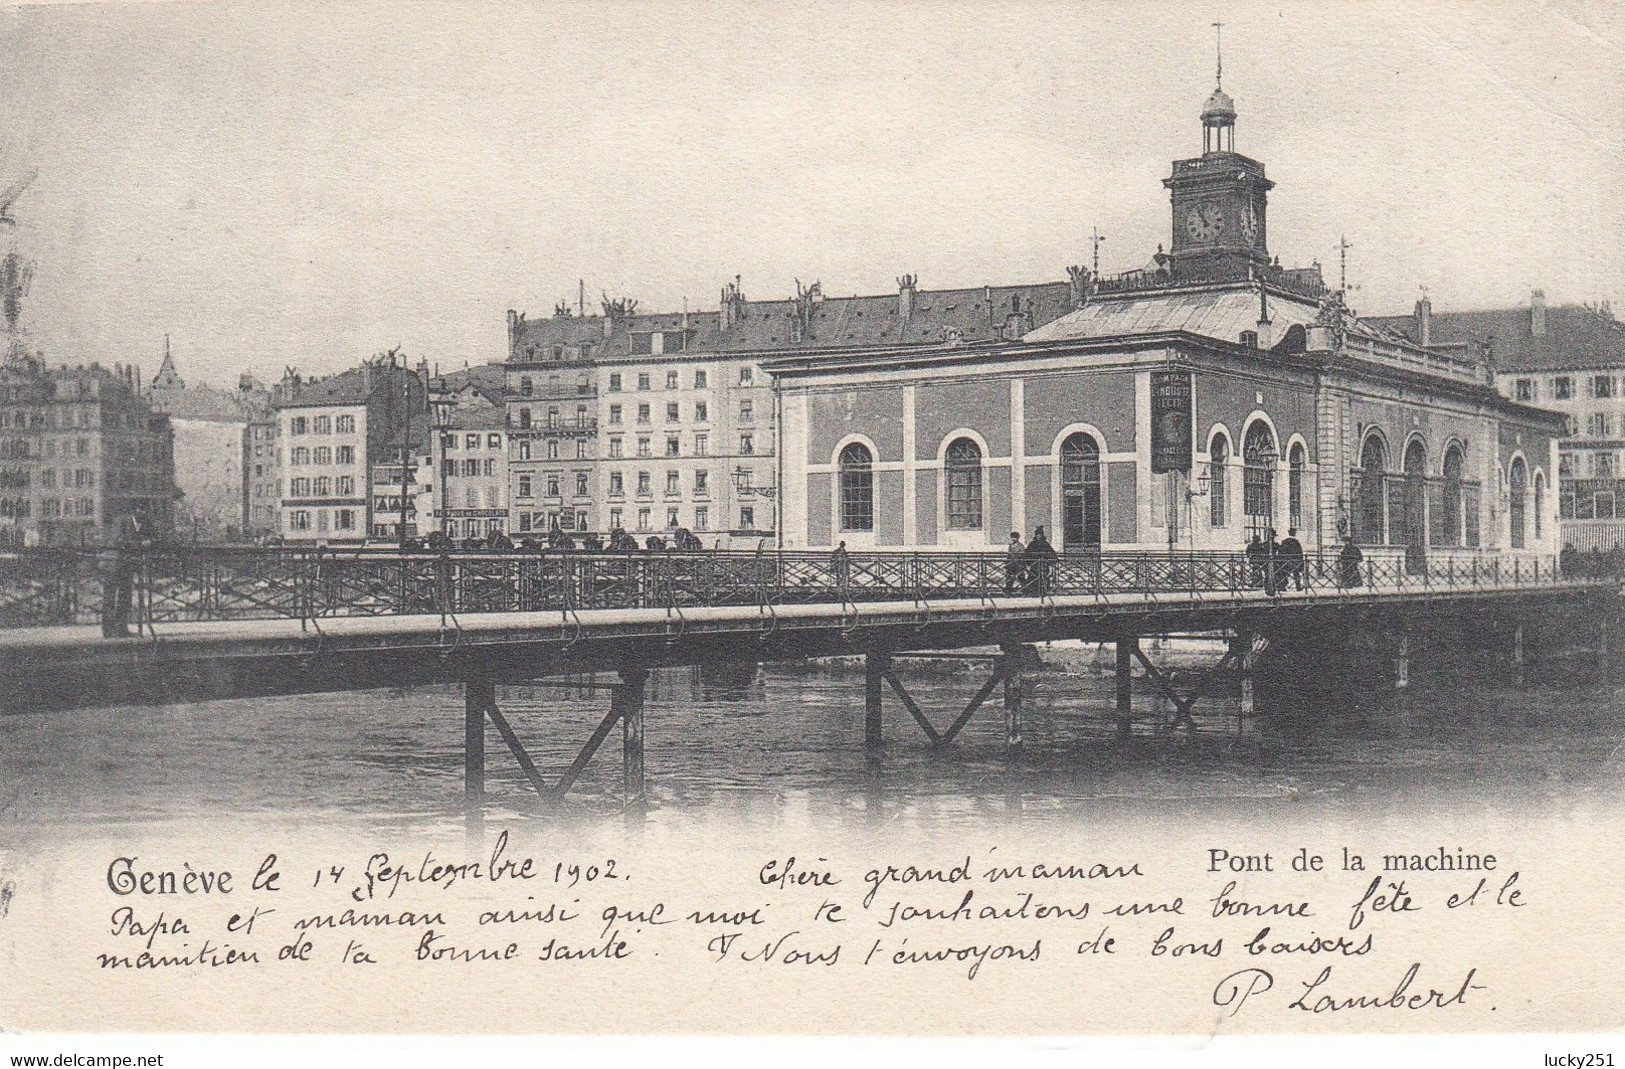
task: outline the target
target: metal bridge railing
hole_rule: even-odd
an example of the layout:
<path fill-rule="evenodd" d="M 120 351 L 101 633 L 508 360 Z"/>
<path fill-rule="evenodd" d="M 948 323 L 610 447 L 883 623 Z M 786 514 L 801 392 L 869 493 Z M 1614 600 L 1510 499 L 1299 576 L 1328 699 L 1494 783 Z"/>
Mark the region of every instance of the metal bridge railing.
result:
<path fill-rule="evenodd" d="M 1011 565 L 1002 553 L 865 553 L 713 551 L 679 552 L 494 551 L 404 552 L 213 548 L 149 549 L 127 555 L 123 572 L 132 587 L 133 625 L 182 621 L 297 619 L 391 615 L 574 611 L 586 609 L 724 607 L 1034 597 L 1137 595 L 1151 601 L 1216 594 L 1389 591 L 1410 592 L 1510 589 L 1552 584 L 1562 578 L 1554 557 L 1429 553 L 1424 562 L 1376 555 L 1352 562 L 1332 553 L 1306 555 L 1299 564 L 1236 553 L 1102 552 Z M 109 575 L 105 554 L 59 549 L 0 554 L 0 625 L 16 627 L 98 622 Z"/>

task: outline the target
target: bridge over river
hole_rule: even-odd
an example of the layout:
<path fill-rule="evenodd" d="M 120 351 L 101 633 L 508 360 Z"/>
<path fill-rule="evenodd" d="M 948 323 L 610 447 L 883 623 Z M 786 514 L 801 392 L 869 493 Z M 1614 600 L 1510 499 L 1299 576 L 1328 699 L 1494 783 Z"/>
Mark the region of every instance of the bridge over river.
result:
<path fill-rule="evenodd" d="M 1328 686 L 1349 685 L 1339 669 L 1354 648 L 1380 649 L 1398 687 L 1407 685 L 1413 641 L 1450 635 L 1466 649 L 1496 647 L 1513 672 L 1522 673 L 1531 639 L 1585 647 L 1605 672 L 1621 584 L 1610 576 L 1564 574 L 1551 558 L 1473 554 L 1373 555 L 1357 562 L 1311 555 L 1297 568 L 1240 554 L 1142 553 L 1070 555 L 1012 570 L 1002 554 L 730 552 L 343 551 L 194 548 L 144 552 L 116 561 L 68 551 L 25 552 L 0 559 L 0 661 L 7 711 L 26 712 L 452 683 L 466 686 L 465 775 L 470 797 L 483 794 L 487 721 L 495 728 L 538 792 L 562 796 L 617 725 L 621 726 L 628 800 L 643 795 L 643 688 L 650 669 L 674 664 L 753 674 L 759 663 L 837 655 L 865 656 L 866 746 L 881 746 L 881 707 L 888 688 L 933 745 L 947 745 L 1001 687 L 1007 742 L 1019 744 L 1026 679 L 1037 663 L 1035 644 L 1064 638 L 1114 643 L 1120 727 L 1126 732 L 1135 676 L 1171 701 L 1177 724 L 1193 726 L 1191 707 L 1221 691 L 1238 694 L 1241 717 L 1260 712 L 1253 680 L 1309 700 Z M 617 673 L 609 709 L 568 770 L 549 785 L 497 705 L 497 685 L 593 672 Z M 991 671 L 977 692 L 943 724 L 914 703 L 898 667 L 920 653 L 986 658 Z M 1192 684 L 1154 664 L 1139 648 L 1143 636 L 1174 634 L 1223 636 L 1226 652 Z M 103 638 L 102 593 L 122 584 L 132 597 L 131 638 Z"/>

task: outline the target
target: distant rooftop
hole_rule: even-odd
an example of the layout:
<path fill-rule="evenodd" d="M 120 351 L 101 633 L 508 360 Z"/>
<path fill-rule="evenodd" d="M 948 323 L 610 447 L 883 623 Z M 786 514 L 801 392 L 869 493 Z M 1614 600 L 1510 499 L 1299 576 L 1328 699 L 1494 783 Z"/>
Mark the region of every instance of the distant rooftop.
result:
<path fill-rule="evenodd" d="M 1625 367 L 1625 325 L 1616 320 L 1608 309 L 1583 306 L 1544 306 L 1543 299 L 1539 298 L 1528 307 L 1446 313 L 1428 310 L 1429 345 L 1437 349 L 1470 349 L 1474 344 L 1488 343 L 1498 372 L 1577 370 Z M 1419 310 L 1410 315 L 1381 317 L 1373 321 L 1403 334 L 1412 341 L 1421 341 L 1422 325 Z"/>

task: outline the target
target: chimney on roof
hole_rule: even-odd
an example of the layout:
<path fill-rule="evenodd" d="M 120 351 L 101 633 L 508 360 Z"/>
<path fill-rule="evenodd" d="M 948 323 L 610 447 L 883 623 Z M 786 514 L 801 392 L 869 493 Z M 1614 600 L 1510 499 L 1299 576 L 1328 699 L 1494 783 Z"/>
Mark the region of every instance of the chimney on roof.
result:
<path fill-rule="evenodd" d="M 898 278 L 899 294 L 899 317 L 901 321 L 901 331 L 906 331 L 908 323 L 913 313 L 917 288 L 917 276 L 912 274 L 906 274 Z"/>
<path fill-rule="evenodd" d="M 1069 292 L 1071 304 L 1074 309 L 1082 309 L 1087 303 L 1092 281 L 1090 269 L 1080 265 L 1072 265 L 1067 268 L 1069 279 Z"/>
<path fill-rule="evenodd" d="M 508 345 L 510 356 L 515 352 L 518 339 L 519 316 L 516 310 L 509 308 L 507 312 Z"/>
<path fill-rule="evenodd" d="M 1531 335 L 1535 337 L 1544 337 L 1546 333 L 1546 311 L 1545 298 L 1543 290 L 1537 289 L 1532 292 L 1531 299 L 1531 314 L 1530 327 Z"/>
<path fill-rule="evenodd" d="M 1425 294 L 1422 298 L 1416 302 L 1414 312 L 1414 338 L 1420 346 L 1426 348 L 1432 345 L 1431 301 Z"/>
<path fill-rule="evenodd" d="M 745 301 L 741 288 L 740 276 L 736 275 L 733 281 L 722 287 L 720 298 L 720 326 L 723 331 L 729 330 L 742 319 Z"/>

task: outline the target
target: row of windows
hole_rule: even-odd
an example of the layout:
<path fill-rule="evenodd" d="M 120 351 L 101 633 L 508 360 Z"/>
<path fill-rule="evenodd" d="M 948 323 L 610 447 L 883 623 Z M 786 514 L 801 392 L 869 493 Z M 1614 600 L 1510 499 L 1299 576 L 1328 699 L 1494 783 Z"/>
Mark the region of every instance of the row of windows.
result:
<path fill-rule="evenodd" d="M 712 514 L 709 505 L 694 506 L 691 529 L 697 532 L 711 531 Z M 646 506 L 635 510 L 635 532 L 649 532 L 656 530 L 653 526 L 654 510 Z M 739 511 L 738 530 L 756 531 L 755 509 L 751 506 L 742 506 Z M 682 511 L 678 506 L 665 508 L 665 531 L 673 531 L 682 526 Z M 622 508 L 609 508 L 609 526 L 611 530 L 625 529 L 625 514 Z"/>
<path fill-rule="evenodd" d="M 97 425 L 89 408 L 63 411 L 49 410 L 43 414 L 20 409 L 14 413 L 0 409 L 0 429 L 15 427 L 19 430 L 34 429 L 91 429 Z M 130 427 L 137 424 L 133 416 L 125 420 Z M 109 420 L 111 425 L 117 425 L 117 420 Z"/>
<path fill-rule="evenodd" d="M 682 456 L 680 435 L 665 436 L 663 457 L 673 458 Z M 692 455 L 698 457 L 709 456 L 709 434 L 698 433 L 694 435 Z M 746 432 L 739 435 L 739 455 L 748 456 L 754 455 L 754 432 Z M 622 436 L 610 436 L 608 455 L 611 459 L 625 457 L 624 444 Z M 641 436 L 636 439 L 636 457 L 649 457 L 653 455 L 651 438 Z"/>
<path fill-rule="evenodd" d="M 694 389 L 702 390 L 708 388 L 708 369 L 694 369 L 692 382 Z M 669 368 L 665 373 L 664 382 L 666 390 L 680 389 L 680 379 L 679 370 Z M 635 373 L 636 389 L 646 391 L 652 389 L 652 373 L 645 371 Z M 738 374 L 738 383 L 743 386 L 754 385 L 754 368 L 748 365 L 740 367 Z M 613 371 L 608 378 L 608 391 L 620 393 L 623 389 L 623 373 Z"/>
<path fill-rule="evenodd" d="M 1594 399 L 1610 399 L 1618 396 L 1616 377 L 1611 374 L 1595 374 L 1586 377 L 1588 382 L 1588 396 Z M 1533 402 L 1541 399 L 1541 380 L 1534 377 L 1518 377 L 1513 382 L 1513 397 L 1520 402 Z M 1552 400 L 1572 400 L 1575 396 L 1575 378 L 1570 375 L 1551 376 L 1548 386 Z"/>
<path fill-rule="evenodd" d="M 1559 455 L 1559 476 L 1563 478 L 1612 478 L 1621 470 L 1612 451 L 1588 451 L 1583 454 L 1565 451 Z"/>
<path fill-rule="evenodd" d="M 491 477 L 496 475 L 496 460 L 492 458 L 480 459 L 476 458 L 470 458 L 460 461 L 453 459 L 447 459 L 445 473 L 447 477 L 473 477 L 478 476 Z"/>
<path fill-rule="evenodd" d="M 552 530 L 555 525 L 566 531 L 572 530 L 584 532 L 589 530 L 589 515 L 586 511 L 576 512 L 568 509 L 557 512 L 522 512 L 517 515 L 519 532 L 540 532 Z M 456 521 L 452 521 L 448 526 L 448 534 L 456 537 L 451 529 Z M 467 521 L 472 524 L 478 521 Z"/>
<path fill-rule="evenodd" d="M 78 469 L 71 472 L 64 470 L 61 474 L 61 484 L 63 488 L 71 487 L 83 489 L 94 488 L 96 484 L 96 475 L 94 471 L 86 469 Z M 40 474 L 40 486 L 47 488 L 54 488 L 57 484 L 57 469 L 45 469 Z"/>
<path fill-rule="evenodd" d="M 700 470 L 693 473 L 693 491 L 695 495 L 702 496 L 709 493 L 709 471 Z M 640 496 L 646 496 L 652 493 L 651 473 L 646 471 L 638 471 L 635 476 L 636 493 Z M 610 497 L 620 497 L 625 495 L 625 484 L 623 472 L 610 472 L 609 493 Z M 668 471 L 665 475 L 665 492 L 668 496 L 681 494 L 681 477 L 678 471 Z"/>
<path fill-rule="evenodd" d="M 306 497 L 325 498 L 334 496 L 349 497 L 355 494 L 355 479 L 351 476 L 341 476 L 334 478 L 323 476 L 314 478 L 298 477 L 289 480 L 289 496 L 293 498 L 302 498 Z"/>
<path fill-rule="evenodd" d="M 562 476 L 558 473 L 547 473 L 543 478 L 546 498 L 561 498 Z M 521 474 L 517 480 L 517 497 L 524 499 L 533 498 L 535 484 L 531 474 Z M 589 495 L 589 477 L 587 473 L 582 472 L 575 475 L 575 496 L 584 497 Z"/>
<path fill-rule="evenodd" d="M 75 517 L 83 519 L 93 519 L 96 515 L 95 499 L 89 498 L 77 498 L 59 499 L 52 496 L 41 500 L 41 514 L 46 520 L 67 517 Z M 21 517 L 27 517 L 29 510 L 25 507 L 16 513 Z"/>
<path fill-rule="evenodd" d="M 517 444 L 517 460 L 528 461 L 537 458 L 533 455 L 535 451 L 531 439 L 521 439 Z M 546 459 L 551 460 L 560 459 L 561 454 L 559 441 L 555 439 L 548 439 L 543 450 Z M 588 458 L 588 443 L 584 438 L 575 442 L 575 459 L 584 459 Z"/>
<path fill-rule="evenodd" d="M 313 515 L 315 520 L 314 529 L 317 533 L 327 532 L 330 521 L 332 530 L 339 532 L 354 532 L 357 528 L 357 512 L 352 509 L 338 509 L 331 512 L 331 522 L 329 518 L 330 513 L 325 510 L 313 511 L 302 509 L 289 512 L 289 529 L 295 532 L 309 532 L 313 530 Z"/>
<path fill-rule="evenodd" d="M 312 417 L 291 417 L 290 422 L 290 435 L 303 435 L 307 434 L 324 435 L 332 433 L 351 434 L 355 433 L 355 417 L 351 415 L 341 415 L 336 418 L 324 415 Z"/>
<path fill-rule="evenodd" d="M 532 397 L 536 391 L 534 380 L 529 376 L 524 376 L 520 378 L 519 393 L 521 397 Z M 578 395 L 590 395 L 592 391 L 589 377 L 584 373 L 578 377 L 574 392 Z M 545 396 L 559 396 L 561 388 L 559 376 L 552 375 L 547 378 L 545 385 L 546 391 Z"/>
<path fill-rule="evenodd" d="M 533 410 L 527 407 L 519 409 L 519 429 L 526 430 L 539 426 L 551 429 L 575 428 L 582 429 L 591 429 L 593 422 L 585 405 L 579 405 L 576 410 L 575 421 L 571 423 L 564 420 L 558 407 L 550 406 L 547 410 L 544 423 L 537 424 L 533 421 Z M 493 438 L 499 437 L 493 434 Z"/>
<path fill-rule="evenodd" d="M 335 448 L 323 446 L 313 448 L 301 446 L 289 449 L 289 466 L 325 466 L 330 464 L 351 465 L 355 464 L 355 448 L 351 446 L 340 446 Z"/>
<path fill-rule="evenodd" d="M 749 399 L 739 401 L 739 422 L 754 422 L 754 402 Z M 709 421 L 708 402 L 698 401 L 694 403 L 693 421 L 703 423 Z M 648 425 L 651 421 L 651 405 L 647 403 L 639 403 L 636 407 L 636 423 Z M 665 422 L 681 422 L 680 404 L 676 402 L 667 402 L 665 409 Z M 623 405 L 612 403 L 609 407 L 608 422 L 612 425 L 619 425 L 623 423 Z"/>
<path fill-rule="evenodd" d="M 482 439 L 487 449 L 498 450 L 503 449 L 503 442 L 501 433 L 493 433 L 483 434 L 475 432 L 462 435 L 463 448 L 470 451 L 480 450 Z M 458 450 L 459 435 L 455 433 L 446 433 L 441 436 L 442 449 L 447 452 Z"/>

